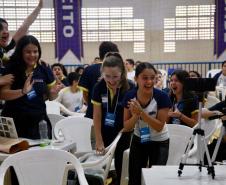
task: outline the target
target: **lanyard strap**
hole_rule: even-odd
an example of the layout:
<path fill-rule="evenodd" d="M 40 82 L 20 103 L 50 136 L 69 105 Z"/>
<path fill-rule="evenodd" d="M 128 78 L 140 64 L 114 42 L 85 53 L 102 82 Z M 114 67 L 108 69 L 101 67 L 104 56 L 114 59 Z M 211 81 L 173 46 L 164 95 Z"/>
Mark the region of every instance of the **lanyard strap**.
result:
<path fill-rule="evenodd" d="M 113 112 L 115 116 L 116 109 L 118 102 L 119 95 L 120 89 L 120 87 L 117 93 L 117 97 L 116 102 L 114 109 L 114 112 Z M 108 112 L 108 102 L 109 104 L 108 100 L 109 96 L 108 98 L 108 87 L 107 90 L 107 114 Z"/>

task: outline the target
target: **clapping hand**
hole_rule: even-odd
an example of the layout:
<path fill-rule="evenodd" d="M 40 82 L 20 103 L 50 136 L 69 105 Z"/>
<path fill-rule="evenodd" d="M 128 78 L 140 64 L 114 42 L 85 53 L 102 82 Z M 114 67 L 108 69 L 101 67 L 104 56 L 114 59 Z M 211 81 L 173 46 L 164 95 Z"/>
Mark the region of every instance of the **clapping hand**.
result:
<path fill-rule="evenodd" d="M 135 99 L 131 99 L 128 103 L 129 110 L 131 111 L 132 115 L 135 115 L 140 116 L 141 111 L 142 113 L 142 108 L 138 101 Z"/>
<path fill-rule="evenodd" d="M 25 82 L 24 86 L 22 90 L 23 94 L 26 94 L 31 91 L 32 87 L 33 87 L 34 81 L 32 79 L 33 72 L 32 74 L 31 72 Z"/>

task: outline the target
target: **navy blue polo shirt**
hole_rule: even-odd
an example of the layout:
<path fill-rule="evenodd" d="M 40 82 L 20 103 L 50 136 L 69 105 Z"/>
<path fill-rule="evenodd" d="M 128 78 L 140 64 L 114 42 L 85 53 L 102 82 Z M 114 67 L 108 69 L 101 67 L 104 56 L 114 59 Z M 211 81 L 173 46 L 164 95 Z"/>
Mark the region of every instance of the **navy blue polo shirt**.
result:
<path fill-rule="evenodd" d="M 188 117 L 192 118 L 191 117 L 192 115 L 197 113 L 198 111 L 199 106 L 198 97 L 196 96 L 190 96 L 190 97 L 188 96 L 187 98 L 183 99 L 178 102 L 175 102 L 175 100 L 173 100 L 173 108 L 174 110 L 177 109 L 182 113 Z M 184 123 L 181 119 L 174 117 L 175 118 L 170 118 L 169 123 L 173 124 L 177 124 L 186 125 L 186 126 L 188 125 Z"/>
<path fill-rule="evenodd" d="M 89 95 L 87 109 L 85 117 L 91 118 L 92 120 L 93 116 L 93 106 L 91 102 L 91 99 L 94 86 L 97 82 L 101 75 L 100 68 L 101 70 L 102 63 L 97 63 L 99 64 L 94 64 L 85 68 L 85 69 L 81 77 L 80 78 L 78 86 L 82 89 L 82 91 L 88 92 L 88 97 Z"/>
<path fill-rule="evenodd" d="M 102 112 L 101 125 L 101 131 L 105 147 L 106 146 L 108 146 L 115 138 L 119 132 L 123 127 L 123 109 L 124 111 L 123 104 L 123 99 L 126 92 L 122 92 L 122 88 L 118 88 L 116 93 L 114 96 L 112 90 L 106 86 L 106 83 L 103 78 L 100 82 L 96 83 L 96 84 L 93 90 L 92 101 L 93 104 L 101 106 Z M 105 119 L 107 112 L 107 104 L 108 106 L 108 112 L 113 113 L 114 113 L 115 110 L 115 120 L 114 127 L 108 126 L 103 123 L 105 123 Z M 134 85 L 129 82 L 130 88 L 130 89 L 134 87 Z"/>
<path fill-rule="evenodd" d="M 168 108 L 172 107 L 171 102 L 167 94 L 164 92 L 158 89 L 153 88 L 153 95 L 145 107 L 143 107 L 143 111 L 147 113 L 151 116 L 155 118 L 157 117 L 158 111 L 159 110 L 164 108 Z M 165 124 L 163 129 L 159 132 L 156 131 L 150 127 L 149 128 L 152 142 L 153 141 L 163 141 L 169 138 L 167 129 Z M 124 99 L 123 102 L 123 106 L 128 109 L 128 102 L 132 99 L 137 99 L 137 88 L 134 88 L 126 94 Z M 142 127 L 146 127 L 147 124 L 142 120 L 140 120 L 135 124 L 134 133 L 136 136 L 140 137 L 140 133 L 139 129 Z"/>
<path fill-rule="evenodd" d="M 30 99 L 28 95 L 25 95 L 21 97 L 14 100 L 6 101 L 5 105 L 3 109 L 6 111 L 6 110 L 18 112 L 22 112 L 41 113 L 46 113 L 46 107 L 44 97 L 45 94 L 47 94 L 47 88 L 49 88 L 56 83 L 54 76 L 50 67 L 43 63 L 39 64 L 38 64 L 34 67 L 32 79 L 34 82 L 33 86 L 33 90 L 34 90 L 36 95 Z M 22 89 L 27 78 L 25 72 L 23 74 L 18 70 L 17 69 L 16 64 L 12 62 L 7 66 L 6 70 L 6 74 L 12 74 L 16 77 L 11 87 L 12 90 Z"/>

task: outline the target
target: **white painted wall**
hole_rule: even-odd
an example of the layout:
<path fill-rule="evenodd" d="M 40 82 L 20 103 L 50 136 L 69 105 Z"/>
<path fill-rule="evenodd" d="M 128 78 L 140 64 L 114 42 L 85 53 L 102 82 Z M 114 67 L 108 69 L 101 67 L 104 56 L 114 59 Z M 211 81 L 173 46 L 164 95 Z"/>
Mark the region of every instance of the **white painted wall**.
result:
<path fill-rule="evenodd" d="M 116 42 L 124 58 L 134 58 L 135 60 L 148 61 L 157 61 L 161 62 L 168 61 L 211 61 L 215 60 L 213 53 L 213 40 L 204 40 L 182 41 L 176 41 L 176 53 L 163 53 L 163 22 L 164 18 L 171 18 L 175 17 L 175 6 L 180 5 L 186 5 L 209 4 L 214 4 L 214 0 L 138 0 L 83 0 L 83 7 L 87 8 L 92 7 L 108 7 L 113 6 L 118 7 L 127 6 L 132 6 L 134 9 L 134 18 L 143 18 L 145 21 L 145 38 L 146 52 L 141 54 L 133 53 L 133 42 Z M 84 43 L 84 58 L 86 63 L 90 63 L 94 58 L 96 56 L 98 56 L 98 47 L 100 43 L 94 42 L 96 43 Z M 51 62 L 54 62 L 54 46 L 51 44 L 42 44 L 43 50 L 43 58 Z"/>

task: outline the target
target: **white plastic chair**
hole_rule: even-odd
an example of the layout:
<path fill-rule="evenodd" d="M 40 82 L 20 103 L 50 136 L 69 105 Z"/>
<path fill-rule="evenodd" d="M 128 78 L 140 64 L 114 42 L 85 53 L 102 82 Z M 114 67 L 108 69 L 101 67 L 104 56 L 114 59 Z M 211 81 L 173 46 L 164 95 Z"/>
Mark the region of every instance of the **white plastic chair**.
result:
<path fill-rule="evenodd" d="M 69 162 L 77 172 L 80 185 L 88 185 L 87 181 L 84 174 L 84 171 L 79 161 L 76 157 L 71 154 L 67 152 L 62 150 L 46 149 L 39 150 L 29 150 L 20 152 L 12 155 L 5 159 L 1 165 L 0 172 L 0 184 L 3 185 L 4 183 L 4 178 L 8 168 L 11 166 L 13 167 L 15 171 L 20 185 L 62 185 L 65 173 L 65 168 Z"/>
<path fill-rule="evenodd" d="M 72 140 L 76 142 L 76 151 L 79 152 L 88 152 L 92 151 L 91 142 L 91 127 L 93 123 L 93 120 L 85 117 L 70 116 L 72 117 L 67 117 L 57 122 L 54 128 L 54 134 L 57 139 L 61 139 L 62 136 L 58 134 L 61 132 L 66 140 Z"/>
<path fill-rule="evenodd" d="M 45 102 L 46 106 L 47 114 L 56 114 L 60 115 L 61 113 L 61 112 L 66 115 L 69 116 L 73 116 L 84 117 L 84 113 L 81 113 L 73 112 L 68 109 L 62 104 L 56 101 L 47 101 Z"/>
<path fill-rule="evenodd" d="M 97 155 L 95 151 L 86 154 L 79 158 L 79 159 L 81 162 L 83 169 L 84 167 L 85 174 L 89 174 L 96 175 L 102 177 L 104 184 L 106 184 L 106 180 L 111 166 L 112 161 L 115 151 L 116 147 L 118 142 L 121 137 L 122 133 L 119 133 L 114 140 L 105 150 L 105 154 L 103 155 Z"/>
<path fill-rule="evenodd" d="M 220 126 L 221 125 L 221 121 L 217 120 L 219 119 L 213 120 L 201 119 L 201 128 L 204 130 L 206 143 L 208 144 L 208 143 L 215 132 Z M 188 155 L 190 159 L 191 160 L 195 161 L 197 158 L 197 148 L 198 150 L 197 145 L 198 145 L 197 142 L 197 135 L 194 140 L 194 144 L 191 150 L 190 150 Z M 201 152 L 203 158 L 205 152 L 203 147 L 202 150 L 200 147 Z M 198 126 L 196 124 L 196 126 L 194 128 Z"/>
<path fill-rule="evenodd" d="M 128 171 L 129 163 L 129 155 L 130 149 L 128 149 L 124 151 L 123 156 L 122 167 L 121 176 L 120 185 L 128 185 L 129 177 Z"/>
<path fill-rule="evenodd" d="M 220 100 L 214 96 L 212 96 L 208 95 L 207 98 L 205 105 L 205 108 L 208 108 L 220 102 Z"/>
<path fill-rule="evenodd" d="M 222 70 L 220 69 L 212 69 L 208 71 L 207 72 L 206 77 L 208 78 L 212 78 L 218 73 Z"/>
<path fill-rule="evenodd" d="M 65 117 L 61 115 L 57 114 L 47 114 L 48 117 L 51 123 L 52 129 L 52 136 L 54 136 L 54 128 L 57 122 L 63 119 L 65 119 Z"/>
<path fill-rule="evenodd" d="M 169 154 L 168 158 L 167 165 L 179 165 L 181 158 L 184 153 L 188 143 L 191 137 L 192 137 L 193 130 L 194 129 L 187 126 L 174 124 L 167 124 L 168 129 L 169 133 L 170 140 L 169 149 Z"/>

